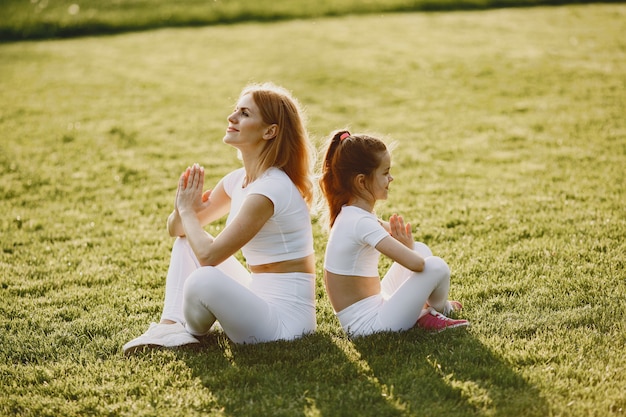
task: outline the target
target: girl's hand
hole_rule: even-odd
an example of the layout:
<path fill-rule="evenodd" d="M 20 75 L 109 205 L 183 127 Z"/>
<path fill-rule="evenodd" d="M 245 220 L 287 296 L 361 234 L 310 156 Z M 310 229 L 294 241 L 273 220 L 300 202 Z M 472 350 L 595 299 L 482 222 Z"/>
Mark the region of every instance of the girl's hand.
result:
<path fill-rule="evenodd" d="M 411 227 L 409 223 L 405 224 L 403 218 L 397 214 L 393 214 L 390 218 L 389 223 L 391 236 L 406 246 L 410 249 L 413 249 L 414 243 Z"/>
<path fill-rule="evenodd" d="M 185 211 L 192 211 L 198 213 L 210 205 L 209 198 L 211 191 L 202 192 L 204 181 L 204 168 L 195 163 L 192 167 L 188 167 L 180 176 L 176 196 L 175 207 L 178 212 Z"/>

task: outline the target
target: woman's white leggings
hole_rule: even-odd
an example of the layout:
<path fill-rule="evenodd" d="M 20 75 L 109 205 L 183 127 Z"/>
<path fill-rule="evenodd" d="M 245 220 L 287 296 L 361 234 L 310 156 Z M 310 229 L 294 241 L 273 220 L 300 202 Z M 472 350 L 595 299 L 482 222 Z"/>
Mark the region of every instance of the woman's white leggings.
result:
<path fill-rule="evenodd" d="M 361 300 L 338 312 L 337 316 L 344 330 L 349 334 L 355 336 L 360 336 L 382 331 L 398 331 L 411 329 L 425 312 L 424 307 L 426 303 L 438 311 L 442 311 L 446 305 L 450 286 L 450 269 L 444 260 L 433 255 L 429 247 L 420 242 L 416 242 L 413 249 L 425 258 L 425 266 L 422 272 L 414 272 L 396 263 L 392 265 L 381 282 L 381 293 Z"/>
<path fill-rule="evenodd" d="M 237 343 L 254 343 L 272 341 L 282 339 L 293 339 L 314 331 L 316 327 L 315 308 L 315 274 L 297 273 L 275 273 L 251 274 L 236 258 L 231 257 L 216 267 L 201 267 L 186 238 L 177 238 L 174 244 L 166 282 L 164 307 L 161 319 L 183 323 L 190 333 L 198 336 L 207 334 L 217 320 L 229 339 Z"/>

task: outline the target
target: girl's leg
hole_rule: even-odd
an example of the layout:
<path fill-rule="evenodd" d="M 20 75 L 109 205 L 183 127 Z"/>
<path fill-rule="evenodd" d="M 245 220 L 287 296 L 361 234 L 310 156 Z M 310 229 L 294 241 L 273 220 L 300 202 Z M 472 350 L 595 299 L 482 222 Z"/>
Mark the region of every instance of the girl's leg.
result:
<path fill-rule="evenodd" d="M 246 286 L 217 268 L 211 267 L 202 267 L 191 274 L 186 281 L 184 291 L 184 312 L 187 330 L 194 335 L 203 335 L 207 333 L 216 320 L 230 339 L 237 343 L 253 343 L 274 340 L 279 333 L 279 323 L 277 315 L 270 307 L 267 302 L 255 294 Z"/>
<path fill-rule="evenodd" d="M 423 307 L 427 303 L 441 312 L 446 303 L 450 285 L 450 271 L 448 265 L 440 257 L 430 256 L 425 259 L 425 269 L 419 273 L 413 272 L 385 301 L 379 312 L 379 324 L 382 330 L 407 330 L 413 327 L 422 314 Z"/>
<path fill-rule="evenodd" d="M 422 242 L 415 242 L 414 245 L 414 251 L 415 251 L 425 258 L 428 257 L 433 256 L 433 252 L 432 251 L 427 245 Z"/>
<path fill-rule="evenodd" d="M 387 298 L 393 294 L 408 278 L 413 272 L 397 263 L 394 263 L 390 268 L 381 282 L 381 291 L 384 297 Z M 428 246 L 421 242 L 414 242 L 414 250 L 423 257 L 426 258 L 434 255 Z"/>

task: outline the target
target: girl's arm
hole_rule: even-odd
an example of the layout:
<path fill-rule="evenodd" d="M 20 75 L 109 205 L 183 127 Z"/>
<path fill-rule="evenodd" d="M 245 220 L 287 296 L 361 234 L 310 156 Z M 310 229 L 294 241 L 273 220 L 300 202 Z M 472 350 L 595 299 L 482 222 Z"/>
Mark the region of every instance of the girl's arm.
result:
<path fill-rule="evenodd" d="M 376 246 L 377 250 L 408 269 L 417 272 L 423 271 L 424 267 L 424 258 L 413 250 L 414 242 L 411 229 L 410 224 L 405 225 L 402 217 L 395 214 L 391 216 L 388 224 L 390 236 L 382 239 Z"/>
<path fill-rule="evenodd" d="M 387 232 L 391 234 L 391 232 L 390 223 L 381 219 L 378 219 L 378 220 L 380 224 Z"/>

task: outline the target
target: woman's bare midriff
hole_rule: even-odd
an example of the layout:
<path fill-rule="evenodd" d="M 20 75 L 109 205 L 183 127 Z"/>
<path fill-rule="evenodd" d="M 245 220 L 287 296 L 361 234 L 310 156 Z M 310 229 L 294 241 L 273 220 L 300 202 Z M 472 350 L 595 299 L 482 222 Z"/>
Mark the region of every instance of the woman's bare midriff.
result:
<path fill-rule="evenodd" d="M 306 257 L 290 260 L 272 263 L 256 265 L 249 265 L 250 271 L 253 273 L 288 273 L 297 272 L 315 274 L 315 255 L 312 254 Z"/>
<path fill-rule="evenodd" d="M 351 276 L 335 274 L 324 270 L 324 280 L 327 293 L 334 310 L 339 312 L 353 304 L 366 298 L 380 293 L 381 289 L 380 281 L 380 277 L 371 277 Z"/>

